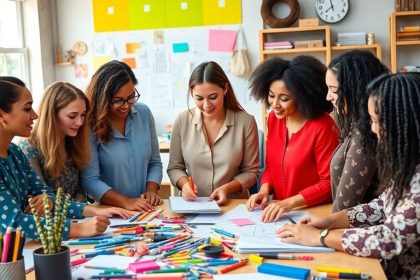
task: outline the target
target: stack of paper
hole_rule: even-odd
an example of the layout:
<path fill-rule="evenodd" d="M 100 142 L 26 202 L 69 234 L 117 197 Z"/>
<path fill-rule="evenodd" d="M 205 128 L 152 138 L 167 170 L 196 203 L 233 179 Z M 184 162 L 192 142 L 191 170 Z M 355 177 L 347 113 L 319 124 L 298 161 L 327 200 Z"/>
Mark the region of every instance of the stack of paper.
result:
<path fill-rule="evenodd" d="M 351 33 L 338 33 L 337 44 L 338 46 L 357 45 L 366 45 L 366 33 L 364 32 L 355 32 Z"/>
<path fill-rule="evenodd" d="M 192 213 L 220 213 L 221 209 L 215 201 L 208 201 L 208 197 L 197 197 L 195 201 L 187 201 L 180 197 L 170 197 L 169 199 L 172 212 L 175 213 L 185 213 L 183 214 Z"/>

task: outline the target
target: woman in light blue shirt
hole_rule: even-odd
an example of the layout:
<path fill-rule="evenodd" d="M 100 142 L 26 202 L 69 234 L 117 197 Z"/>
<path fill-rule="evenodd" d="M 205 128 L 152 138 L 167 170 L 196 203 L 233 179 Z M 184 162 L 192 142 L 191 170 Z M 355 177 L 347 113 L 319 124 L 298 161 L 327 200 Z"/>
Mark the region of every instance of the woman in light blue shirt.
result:
<path fill-rule="evenodd" d="M 82 184 L 87 193 L 93 198 L 106 204 L 118 206 L 133 210 L 143 210 L 148 211 L 153 210 L 153 206 L 162 203 L 157 195 L 162 177 L 162 165 L 153 116 L 147 105 L 140 103 L 135 103 L 140 96 L 135 87 L 137 80 L 131 69 L 125 63 L 114 60 L 105 64 L 99 68 L 93 76 L 86 93 L 91 103 L 92 109 L 87 117 L 92 131 L 91 144 L 91 162 L 82 172 Z"/>

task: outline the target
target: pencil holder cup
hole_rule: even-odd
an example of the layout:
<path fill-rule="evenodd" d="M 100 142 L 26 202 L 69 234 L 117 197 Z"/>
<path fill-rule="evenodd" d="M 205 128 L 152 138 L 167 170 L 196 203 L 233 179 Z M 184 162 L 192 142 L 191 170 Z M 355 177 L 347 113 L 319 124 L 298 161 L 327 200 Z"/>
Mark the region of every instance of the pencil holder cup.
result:
<path fill-rule="evenodd" d="M 12 262 L 0 263 L 0 279 L 17 280 L 25 280 L 26 275 L 25 274 L 24 260 L 23 258 L 19 260 L 14 262 Z"/>
<path fill-rule="evenodd" d="M 42 247 L 37 249 L 33 252 L 34 260 L 35 278 L 38 280 L 53 280 L 57 279 L 64 280 L 71 280 L 70 252 L 69 247 L 62 246 L 62 250 L 58 253 L 49 254 L 45 254 Z"/>

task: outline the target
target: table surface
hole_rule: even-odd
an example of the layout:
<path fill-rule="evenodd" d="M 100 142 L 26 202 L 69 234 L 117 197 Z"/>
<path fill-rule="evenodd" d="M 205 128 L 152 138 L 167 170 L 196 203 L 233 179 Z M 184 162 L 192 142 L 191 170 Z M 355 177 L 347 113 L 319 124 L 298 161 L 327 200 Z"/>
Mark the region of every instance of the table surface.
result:
<path fill-rule="evenodd" d="M 311 261 L 291 260 L 268 260 L 270 262 L 293 266 L 307 268 L 311 269 L 311 276 L 316 275 L 315 267 L 321 265 L 325 266 L 340 267 L 355 269 L 360 269 L 362 273 L 370 275 L 373 280 L 378 280 L 387 279 L 378 259 L 357 257 L 341 252 L 331 252 L 327 253 L 311 253 L 309 254 L 315 258 Z M 316 215 L 325 216 L 331 213 L 331 204 L 327 204 L 309 208 L 305 208 L 304 210 Z M 245 273 L 253 273 L 257 271 L 257 264 L 249 263 L 245 266 L 228 273 L 234 274 Z M 228 204 L 222 207 L 223 212 L 233 208 L 239 204 L 245 203 L 246 199 L 231 199 Z M 167 216 L 172 216 L 169 206 L 168 200 L 164 200 L 164 204 L 161 206 L 164 210 L 163 214 Z M 31 280 L 35 279 L 35 274 L 33 270 L 26 275 L 26 280 Z M 31 242 L 24 246 L 31 248 L 39 247 L 39 242 Z M 235 254 L 235 257 L 242 258 L 247 258 L 248 254 Z M 310 253 L 297 253 L 293 255 L 307 255 Z"/>

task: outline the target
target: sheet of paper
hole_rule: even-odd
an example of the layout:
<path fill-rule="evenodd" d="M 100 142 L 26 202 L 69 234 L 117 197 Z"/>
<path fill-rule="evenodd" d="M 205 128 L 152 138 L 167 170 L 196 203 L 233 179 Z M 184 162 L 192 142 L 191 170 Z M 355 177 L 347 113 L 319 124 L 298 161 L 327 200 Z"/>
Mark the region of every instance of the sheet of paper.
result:
<path fill-rule="evenodd" d="M 172 212 L 177 213 L 199 213 L 220 212 L 221 210 L 217 203 L 213 200 L 214 201 L 208 201 L 208 197 L 197 197 L 195 201 L 187 201 L 185 200 L 181 197 L 170 197 L 169 199 Z"/>
<path fill-rule="evenodd" d="M 25 249 L 24 247 L 22 254 L 24 259 L 25 267 L 25 272 L 27 273 L 32 270 L 33 270 L 34 266 L 33 253 L 34 249 Z"/>
<path fill-rule="evenodd" d="M 216 280 L 257 280 L 255 279 L 262 280 L 292 280 L 293 278 L 284 277 L 261 273 L 246 273 L 242 274 L 219 274 L 213 275 L 213 279 Z"/>
<path fill-rule="evenodd" d="M 76 280 L 76 279 L 80 278 L 87 279 L 93 275 L 97 275 L 104 271 L 102 270 L 85 268 L 82 266 L 86 265 L 106 267 L 121 269 L 127 269 L 129 264 L 130 263 L 134 262 L 136 258 L 117 255 L 98 255 L 87 262 L 80 266 L 74 267 L 72 270 L 72 279 Z"/>

